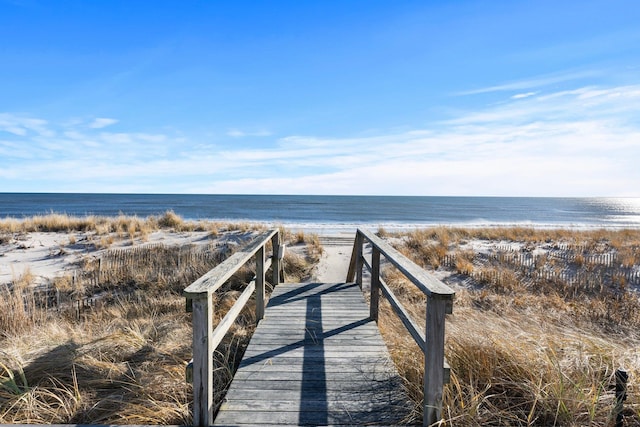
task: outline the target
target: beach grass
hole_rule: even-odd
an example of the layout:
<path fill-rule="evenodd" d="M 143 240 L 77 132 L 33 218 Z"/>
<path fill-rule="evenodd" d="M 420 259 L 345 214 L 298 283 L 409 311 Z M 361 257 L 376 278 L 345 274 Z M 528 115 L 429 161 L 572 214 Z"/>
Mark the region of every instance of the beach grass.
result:
<path fill-rule="evenodd" d="M 630 375 L 629 394 L 625 406 L 626 425 L 640 425 L 640 397 L 637 391 L 640 372 L 640 302 L 638 290 L 625 283 L 620 272 L 640 267 L 638 250 L 640 230 L 541 230 L 521 228 L 503 229 L 460 229 L 440 227 L 401 234 L 387 234 L 396 247 L 420 265 L 436 274 L 448 276 L 456 291 L 453 314 L 447 317 L 445 354 L 451 367 L 451 382 L 445 389 L 442 426 L 516 425 L 529 426 L 613 426 L 615 370 L 624 367 Z M 422 353 L 387 304 L 382 303 L 379 323 L 397 366 L 415 404 L 416 419 L 421 419 L 423 363 Z M 419 324 L 424 324 L 426 300 L 404 277 L 392 268 L 386 268 L 385 279 Z"/>
<path fill-rule="evenodd" d="M 614 370 L 623 366 L 630 374 L 628 399 L 625 403 L 626 425 L 640 425 L 640 306 L 637 290 L 626 274 L 640 269 L 640 230 L 543 230 L 523 227 L 472 229 L 438 227 L 407 233 L 380 232 L 404 254 L 457 288 L 453 315 L 448 316 L 445 354 L 451 367 L 451 383 L 445 387 L 442 426 L 508 425 L 513 426 L 612 426 Z M 156 246 L 131 251 L 125 257 L 120 249 L 107 249 L 118 239 L 139 238 L 154 231 L 206 231 L 212 239 L 230 230 L 246 232 L 262 227 L 250 224 L 192 223 L 169 212 L 161 217 L 72 218 L 65 215 L 0 221 L 0 234 L 40 231 L 73 233 L 90 232 L 105 240 L 102 266 L 88 258 L 80 267 L 82 274 L 57 278 L 51 285 L 72 298 L 93 298 L 92 304 L 75 306 L 72 301 L 49 309 L 32 289 L 33 274 L 27 270 L 0 289 L 0 423 L 191 424 L 191 386 L 185 382 L 184 368 L 191 355 L 191 324 L 180 291 L 231 253 L 225 251 L 213 256 L 200 256 L 197 250 Z M 379 325 L 415 406 L 415 421 L 421 420 L 423 368 L 422 353 L 383 299 Z M 215 354 L 215 402 L 220 401 L 256 323 L 251 302 Z M 303 281 L 323 251 L 317 236 L 280 229 L 288 246 L 304 250 L 286 250 L 284 264 L 287 281 Z M 419 325 L 424 323 L 426 298 L 394 269 L 384 267 L 385 279 Z M 250 266 L 237 274 L 215 297 L 215 323 L 230 308 L 252 274 Z M 111 256 L 128 260 L 122 263 L 105 261 Z"/>
<path fill-rule="evenodd" d="M 88 256 L 75 275 L 55 278 L 51 283 L 51 290 L 58 290 L 59 302 L 50 306 L 50 298 L 43 301 L 41 292 L 33 287 L 33 276 L 28 270 L 0 289 L 0 423 L 180 424 L 191 424 L 191 385 L 185 381 L 185 366 L 191 355 L 191 317 L 186 311 L 182 290 L 232 253 L 234 246 L 216 246 L 212 244 L 203 249 L 152 245 L 124 249 L 108 249 L 101 253 L 101 262 Z M 249 223 L 233 224 L 192 224 L 169 212 L 163 218 L 141 219 L 133 217 L 101 218 L 75 218 L 64 215 L 2 222 L 0 229 L 7 233 L 92 231 L 105 238 L 130 238 L 130 232 L 141 233 L 146 228 L 168 232 L 189 230 L 208 231 L 212 237 L 234 229 L 249 239 L 258 228 Z M 255 302 L 251 301 L 214 354 L 215 401 L 219 404 L 255 326 Z M 254 274 L 250 264 L 235 275 L 214 296 L 214 325 L 221 320 Z M 300 253 L 288 252 L 285 258 L 285 275 L 303 280 L 311 271 L 317 248 L 303 242 Z M 304 256 L 307 244 L 310 256 Z"/>
<path fill-rule="evenodd" d="M 248 222 L 231 222 L 200 220 L 196 221 L 185 220 L 171 209 L 160 215 L 142 218 L 135 216 L 121 214 L 115 217 L 90 215 L 84 216 L 75 216 L 55 212 L 23 218 L 16 218 L 8 217 L 0 220 L 0 233 L 41 232 L 92 232 L 98 235 L 103 235 L 115 233 L 123 237 L 148 233 L 159 230 L 172 230 L 177 232 L 196 231 L 208 231 L 214 233 L 221 231 L 230 231 L 234 230 L 247 231 L 265 228 L 263 224 Z"/>

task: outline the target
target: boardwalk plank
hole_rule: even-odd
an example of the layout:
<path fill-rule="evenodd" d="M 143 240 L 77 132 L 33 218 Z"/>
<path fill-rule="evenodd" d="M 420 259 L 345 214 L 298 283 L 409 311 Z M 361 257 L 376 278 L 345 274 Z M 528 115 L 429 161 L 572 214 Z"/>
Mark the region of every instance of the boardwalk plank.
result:
<path fill-rule="evenodd" d="M 411 411 L 411 405 L 376 325 L 369 317 L 369 310 L 357 285 L 348 283 L 328 284 L 311 283 L 307 284 L 281 284 L 276 287 L 268 304 L 264 319 L 260 323 L 247 349 L 215 421 L 215 425 L 335 425 L 395 424 L 404 420 Z"/>
<path fill-rule="evenodd" d="M 365 423 L 369 425 L 373 425 L 373 423 L 381 424 L 397 423 L 401 421 L 398 417 L 388 413 L 380 413 L 374 410 L 364 409 L 364 410 L 354 406 L 343 410 L 333 411 L 322 410 L 318 411 L 298 411 L 294 412 L 274 411 L 257 411 L 253 410 L 245 411 L 233 411 L 229 410 L 225 411 L 221 414 L 220 421 L 216 420 L 216 425 L 261 425 L 265 424 L 274 425 L 308 425 L 312 426 L 341 424 L 342 425 L 362 425 Z"/>

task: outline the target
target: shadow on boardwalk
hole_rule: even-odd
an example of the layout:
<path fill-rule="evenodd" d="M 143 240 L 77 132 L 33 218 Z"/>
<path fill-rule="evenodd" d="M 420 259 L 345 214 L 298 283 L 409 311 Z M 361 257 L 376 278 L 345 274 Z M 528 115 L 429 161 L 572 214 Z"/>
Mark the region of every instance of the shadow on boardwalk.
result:
<path fill-rule="evenodd" d="M 403 389 L 402 382 L 394 368 L 376 325 L 369 317 L 368 308 L 357 285 L 349 283 L 310 283 L 306 284 L 281 284 L 275 289 L 267 309 L 266 317 L 258 326 L 216 420 L 215 425 L 258 425 L 262 424 L 317 425 L 339 424 L 348 425 L 379 424 L 398 424 L 408 418 L 412 406 Z"/>

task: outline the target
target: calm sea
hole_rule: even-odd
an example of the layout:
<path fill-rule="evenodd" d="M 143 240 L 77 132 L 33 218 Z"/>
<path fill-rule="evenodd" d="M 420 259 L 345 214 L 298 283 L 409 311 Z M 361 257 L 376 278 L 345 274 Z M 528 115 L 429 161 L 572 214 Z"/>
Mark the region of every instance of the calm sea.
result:
<path fill-rule="evenodd" d="M 542 227 L 640 227 L 640 199 L 628 198 L 537 198 L 357 196 L 218 195 L 103 194 L 64 194 L 0 193 L 0 217 L 22 217 L 53 212 L 79 216 L 90 215 L 114 216 L 120 213 L 141 216 L 157 215 L 172 210 L 186 219 L 199 219 L 266 222 L 302 228 L 335 229 L 352 229 L 359 225 L 380 226 L 387 228 L 409 228 L 436 225 L 484 226 L 489 225 L 526 225 Z"/>

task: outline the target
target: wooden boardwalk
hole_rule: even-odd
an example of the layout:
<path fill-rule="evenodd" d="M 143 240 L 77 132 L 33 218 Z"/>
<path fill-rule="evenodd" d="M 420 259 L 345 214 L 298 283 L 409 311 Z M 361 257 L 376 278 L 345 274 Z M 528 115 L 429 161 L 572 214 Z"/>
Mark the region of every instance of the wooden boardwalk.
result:
<path fill-rule="evenodd" d="M 215 421 L 215 425 L 337 425 L 398 424 L 409 416 L 412 405 L 407 397 L 376 324 L 370 317 L 369 309 L 357 284 L 351 283 L 318 283 L 292 284 L 284 283 L 276 287 L 268 303 L 264 319 L 258 325 Z"/>

